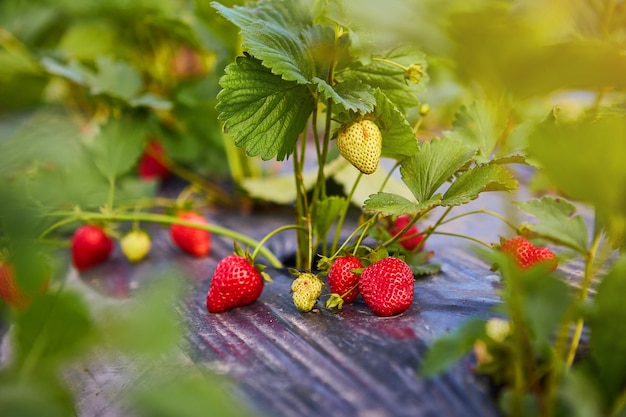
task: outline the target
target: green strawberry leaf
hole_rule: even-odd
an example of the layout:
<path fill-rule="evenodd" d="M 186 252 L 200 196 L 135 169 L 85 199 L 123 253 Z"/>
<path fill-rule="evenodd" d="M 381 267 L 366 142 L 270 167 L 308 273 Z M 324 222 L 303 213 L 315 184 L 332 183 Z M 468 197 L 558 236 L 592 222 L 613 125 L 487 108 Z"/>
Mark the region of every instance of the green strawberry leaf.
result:
<path fill-rule="evenodd" d="M 454 181 L 445 193 L 441 202 L 442 206 L 455 206 L 467 203 L 477 198 L 481 192 L 492 191 L 510 191 L 517 188 L 517 181 L 511 172 L 499 165 L 493 164 L 487 164 L 478 166 L 464 172 L 457 178 Z"/>
<path fill-rule="evenodd" d="M 456 172 L 471 161 L 476 151 L 459 141 L 448 138 L 444 138 L 422 143 L 419 151 L 413 156 L 403 160 L 401 168 L 402 179 L 411 191 L 418 202 L 425 202 L 432 198 L 433 196 L 446 181 L 450 180 Z"/>
<path fill-rule="evenodd" d="M 141 76 L 137 70 L 128 63 L 121 61 L 114 61 L 111 57 L 103 56 L 96 57 L 96 72 L 86 71 L 83 73 L 86 84 L 91 90 L 92 94 L 106 94 L 123 99 L 128 101 L 139 93 L 143 86 Z"/>
<path fill-rule="evenodd" d="M 43 295 L 27 309 L 16 316 L 15 335 L 16 352 L 19 357 L 15 358 L 20 362 L 36 360 L 28 363 L 37 369 L 42 365 L 52 366 L 67 360 L 80 353 L 94 330 L 89 311 L 83 298 L 77 293 L 66 291 L 65 292 Z"/>
<path fill-rule="evenodd" d="M 212 4 L 221 14 L 241 29 L 242 45 L 244 49 L 262 62 L 264 66 L 271 69 L 273 73 L 279 75 L 285 80 L 306 84 L 313 78 L 315 71 L 315 64 L 307 46 L 303 40 L 301 34 L 304 29 L 312 23 L 312 19 L 301 6 L 299 2 L 287 1 L 277 2 L 260 2 L 254 7 L 246 7 L 236 6 L 232 8 L 228 8 L 216 2 Z"/>
<path fill-rule="evenodd" d="M 573 204 L 562 198 L 558 198 L 550 196 L 545 196 L 540 199 L 535 199 L 524 202 L 517 203 L 521 210 L 537 218 L 537 223 L 529 226 L 533 231 L 562 243 L 575 250 L 583 254 L 587 253 L 588 239 L 587 227 L 582 216 L 576 214 L 577 209 Z"/>
<path fill-rule="evenodd" d="M 332 87 L 325 81 L 315 76 L 312 81 L 317 85 L 317 89 L 325 99 L 330 99 L 336 105 L 340 106 L 344 112 L 350 111 L 364 113 L 370 113 L 374 108 L 376 101 L 371 87 L 357 80 L 356 81 L 339 83 Z"/>
<path fill-rule="evenodd" d="M 478 149 L 477 162 L 482 163 L 488 162 L 494 153 L 498 144 L 498 140 L 505 128 L 507 123 L 506 114 L 499 105 L 483 100 L 478 100 L 467 106 L 462 106 L 453 122 L 453 130 L 446 132 L 446 136 L 457 139 Z"/>
<path fill-rule="evenodd" d="M 425 357 L 420 370 L 421 375 L 428 377 L 434 376 L 442 372 L 451 365 L 466 355 L 473 346 L 477 339 L 485 336 L 485 321 L 481 319 L 471 319 L 452 332 L 438 338 L 432 345 Z"/>
<path fill-rule="evenodd" d="M 439 204 L 442 196 L 438 195 L 421 203 L 417 203 L 409 200 L 404 197 L 394 194 L 382 192 L 377 193 L 372 195 L 364 202 L 363 209 L 368 212 L 377 212 L 386 216 L 396 216 L 404 214 L 411 214 L 419 212 L 435 206 Z"/>
<path fill-rule="evenodd" d="M 414 155 L 418 149 L 418 144 L 413 129 L 402 112 L 394 104 L 380 89 L 377 89 L 374 95 L 376 99 L 376 106 L 374 110 L 374 115 L 377 119 L 377 124 L 381 130 L 383 139 L 381 156 L 398 160 Z"/>
<path fill-rule="evenodd" d="M 626 258 L 622 256 L 614 265 L 608 274 L 604 276 L 598 288 L 593 304 L 593 312 L 589 321 L 590 333 L 590 350 L 593 360 L 599 368 L 598 376 L 602 382 L 603 390 L 608 396 L 611 404 L 620 391 L 623 391 L 626 380 L 626 338 L 622 336 L 626 334 L 626 308 L 624 308 L 624 294 L 626 294 Z"/>
<path fill-rule="evenodd" d="M 540 165 L 541 171 L 553 184 L 572 199 L 588 203 L 595 207 L 598 219 L 606 229 L 609 239 L 614 246 L 626 247 L 626 165 L 623 160 L 626 153 L 626 117 L 621 114 L 607 116 L 591 121 L 583 120 L 570 122 L 550 121 L 542 123 L 529 139 L 528 154 Z"/>
<path fill-rule="evenodd" d="M 315 220 L 314 225 L 316 235 L 320 239 L 325 239 L 328 232 L 339 216 L 341 214 L 347 203 L 347 198 L 336 196 L 332 196 L 321 200 L 317 200 L 312 209 L 312 216 Z"/>
<path fill-rule="evenodd" d="M 49 57 L 43 57 L 40 62 L 48 74 L 59 76 L 67 79 L 81 85 L 85 85 L 85 69 L 76 62 L 71 62 L 66 65 L 60 63 L 54 59 Z"/>
<path fill-rule="evenodd" d="M 426 73 L 427 64 L 424 54 L 407 47 L 399 48 L 380 58 L 383 60 L 375 59 L 364 65 L 356 66 L 337 75 L 340 80 L 348 81 L 360 80 L 375 88 L 378 88 L 402 111 L 418 105 L 419 101 L 418 95 L 422 92 L 428 80 Z M 416 64 L 421 65 L 424 74 L 418 84 L 408 82 L 405 78 L 405 72 L 401 67 L 382 60 L 390 61 L 395 62 L 406 67 L 412 64 Z"/>
<path fill-rule="evenodd" d="M 245 56 L 237 59 L 236 63 L 228 66 L 225 74 L 220 81 L 223 90 L 218 94 L 218 103 L 216 107 L 219 112 L 219 118 L 224 121 L 224 127 L 234 138 L 237 146 L 244 147 L 250 156 L 260 155 L 265 161 L 275 157 L 281 161 L 292 153 L 299 134 L 302 132 L 313 109 L 314 103 L 307 86 L 298 84 L 294 81 L 287 81 L 274 74 L 253 57 Z"/>
<path fill-rule="evenodd" d="M 102 174 L 108 179 L 115 178 L 124 174 L 130 170 L 139 158 L 143 150 L 143 146 L 146 133 L 146 126 L 140 122 L 129 119 L 111 119 L 101 130 L 95 139 L 93 147 L 91 149 L 95 164 Z"/>

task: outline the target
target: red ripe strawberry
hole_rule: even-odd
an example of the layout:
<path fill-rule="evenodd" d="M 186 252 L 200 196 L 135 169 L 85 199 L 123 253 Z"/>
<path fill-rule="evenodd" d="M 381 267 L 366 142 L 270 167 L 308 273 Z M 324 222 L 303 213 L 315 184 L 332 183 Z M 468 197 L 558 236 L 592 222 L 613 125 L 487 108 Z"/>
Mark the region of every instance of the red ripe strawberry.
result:
<path fill-rule="evenodd" d="M 360 276 L 359 285 L 360 292 L 368 307 L 378 316 L 391 316 L 399 314 L 407 310 L 412 303 L 414 295 L 414 276 L 409 266 L 403 261 L 394 257 L 387 257 L 372 264 L 364 269 Z"/>
<path fill-rule="evenodd" d="M 26 308 L 31 301 L 31 297 L 23 293 L 18 286 L 15 277 L 13 267 L 10 263 L 4 263 L 0 261 L 0 297 L 9 305 L 16 308 Z M 49 280 L 47 277 L 42 284 L 40 291 L 44 293 L 47 289 L 49 284 Z"/>
<path fill-rule="evenodd" d="M 545 247 L 539 247 L 535 246 L 526 238 L 522 236 L 516 236 L 503 242 L 501 246 L 501 251 L 511 255 L 519 267 L 525 269 L 544 262 L 548 264 L 550 271 L 554 271 L 558 265 L 558 262 L 554 253 L 549 249 Z"/>
<path fill-rule="evenodd" d="M 73 235 L 71 244 L 72 262 L 75 268 L 80 271 L 88 269 L 107 260 L 113 251 L 114 245 L 113 240 L 107 235 L 102 227 L 90 224 L 86 224 L 78 228 Z"/>
<path fill-rule="evenodd" d="M 343 298 L 343 302 L 347 304 L 353 302 L 359 293 L 358 286 L 359 276 L 351 271 L 355 269 L 364 268 L 359 258 L 351 255 L 336 258 L 328 272 L 328 283 L 330 291 L 344 297 Z"/>
<path fill-rule="evenodd" d="M 169 176 L 170 172 L 164 161 L 166 156 L 166 152 L 161 143 L 153 140 L 150 140 L 147 144 L 138 164 L 138 173 L 141 179 L 148 181 L 157 179 L 162 180 Z"/>
<path fill-rule="evenodd" d="M 177 224 L 173 224 L 170 228 L 170 235 L 173 242 L 182 250 L 196 257 L 202 257 L 206 256 L 210 253 L 211 245 L 211 233 L 206 230 Z M 198 214 L 191 212 L 183 212 L 176 215 L 179 219 L 202 225 L 208 224 L 206 219 Z"/>
<path fill-rule="evenodd" d="M 422 247 L 421 244 L 425 236 L 420 234 L 418 228 L 413 224 L 403 235 L 397 242 L 407 251 L 413 251 L 419 248 L 421 251 Z M 395 237 L 397 235 L 405 228 L 412 219 L 409 215 L 401 215 L 394 221 L 389 231 L 391 235 Z"/>
<path fill-rule="evenodd" d="M 261 295 L 264 285 L 264 281 L 262 275 L 255 267 L 252 262 L 242 256 L 234 255 L 229 255 L 218 263 L 213 275 L 206 299 L 206 304 L 207 308 L 210 313 L 220 313 L 237 307 L 241 307 L 252 303 Z"/>

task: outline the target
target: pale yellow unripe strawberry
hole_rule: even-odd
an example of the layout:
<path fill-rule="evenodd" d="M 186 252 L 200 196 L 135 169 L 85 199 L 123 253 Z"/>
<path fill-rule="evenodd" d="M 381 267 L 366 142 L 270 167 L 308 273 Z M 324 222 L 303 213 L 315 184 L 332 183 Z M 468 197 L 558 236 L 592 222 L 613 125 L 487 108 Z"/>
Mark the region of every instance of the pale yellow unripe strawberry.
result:
<path fill-rule="evenodd" d="M 301 312 L 308 312 L 312 310 L 321 294 L 323 283 L 317 276 L 311 273 L 302 273 L 294 280 L 291 287 L 293 303 Z"/>
<path fill-rule="evenodd" d="M 379 128 L 373 121 L 367 120 L 360 120 L 342 129 L 339 133 L 337 139 L 337 146 L 342 156 L 352 164 L 356 168 L 364 174 L 371 174 L 376 171 L 380 159 L 382 147 L 382 136 Z"/>
<path fill-rule="evenodd" d="M 148 234 L 142 230 L 132 230 L 120 240 L 120 246 L 123 253 L 130 262 L 139 262 L 148 254 L 151 248 L 151 240 Z"/>

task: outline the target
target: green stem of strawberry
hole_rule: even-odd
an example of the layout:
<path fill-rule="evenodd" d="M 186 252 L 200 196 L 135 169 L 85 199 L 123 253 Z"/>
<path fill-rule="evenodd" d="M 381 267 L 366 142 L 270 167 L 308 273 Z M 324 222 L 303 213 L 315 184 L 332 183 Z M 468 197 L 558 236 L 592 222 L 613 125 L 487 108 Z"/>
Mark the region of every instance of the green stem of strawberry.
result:
<path fill-rule="evenodd" d="M 218 235 L 224 236 L 252 247 L 257 247 L 259 242 L 243 234 L 212 224 L 200 224 L 183 220 L 175 217 L 161 214 L 148 213 L 128 214 L 108 214 L 83 212 L 79 213 L 73 212 L 57 212 L 56 215 L 61 216 L 73 216 L 73 220 L 92 221 L 96 220 L 105 221 L 134 221 L 164 224 L 178 224 L 209 231 Z M 271 266 L 279 268 L 283 266 L 281 261 L 270 251 L 262 247 L 257 251 L 265 257 Z"/>
<path fill-rule="evenodd" d="M 356 179 L 353 184 L 349 193 L 347 197 L 345 206 L 337 222 L 337 226 L 336 227 L 332 245 L 330 253 L 334 253 L 337 252 L 337 247 L 340 237 L 341 231 L 351 204 L 352 199 L 358 185 L 363 175 L 360 171 Z"/>
<path fill-rule="evenodd" d="M 380 244 L 378 248 L 386 247 L 398 241 L 405 236 L 405 235 L 409 230 L 426 212 L 430 210 L 429 209 L 412 217 L 412 218 L 403 229 L 386 241 Z"/>
<path fill-rule="evenodd" d="M 280 233 L 287 230 L 298 229 L 302 229 L 302 226 L 298 225 L 286 225 L 275 229 L 263 237 L 258 243 L 251 255 L 251 261 L 253 261 L 261 250 L 261 249 L 265 244 L 270 239 Z"/>
<path fill-rule="evenodd" d="M 296 190 L 296 224 L 302 227 L 303 231 L 307 230 L 305 222 L 307 219 L 306 215 L 309 211 L 309 206 L 305 187 L 302 175 L 302 171 L 306 152 L 306 137 L 305 132 L 302 133 L 300 153 L 299 156 L 297 147 L 294 152 L 293 162 L 294 166 L 294 178 Z M 306 259 L 303 259 L 304 255 L 303 250 L 309 246 L 308 233 L 300 231 L 297 235 L 296 264 L 298 268 L 307 263 Z"/>
<path fill-rule="evenodd" d="M 106 208 L 108 210 L 112 210 L 114 206 L 115 193 L 116 183 L 116 179 L 114 176 L 110 176 L 108 180 L 109 184 L 109 190 L 107 199 Z"/>
<path fill-rule="evenodd" d="M 384 58 L 379 58 L 376 57 L 372 58 L 372 61 L 382 62 L 396 67 L 404 71 L 408 70 L 407 69 L 405 66 L 398 63 Z"/>
<path fill-rule="evenodd" d="M 587 300 L 589 291 L 593 276 L 593 265 L 601 239 L 601 234 L 596 234 L 588 254 L 585 258 L 585 266 L 584 275 L 579 295 L 581 303 L 583 303 Z M 584 323 L 584 319 L 580 318 L 577 321 L 576 325 L 566 360 L 566 365 L 569 369 L 573 363 L 579 344 L 582 334 Z"/>
<path fill-rule="evenodd" d="M 454 233 L 446 232 L 442 232 L 432 231 L 431 234 L 442 235 L 448 236 L 457 237 L 469 240 L 475 242 L 484 246 L 488 248 L 494 248 L 489 244 L 479 239 L 475 238 L 471 236 L 463 235 Z"/>
<path fill-rule="evenodd" d="M 425 235 L 423 240 L 420 243 L 420 247 L 417 248 L 417 250 L 421 250 L 421 249 L 426 243 L 429 238 L 433 233 L 440 225 L 444 223 L 444 220 L 447 215 L 451 212 L 453 206 L 449 206 L 434 224 L 425 231 Z"/>
<path fill-rule="evenodd" d="M 464 217 L 469 215 L 478 214 L 486 214 L 497 218 L 503 221 L 509 227 L 514 230 L 518 230 L 518 227 L 512 223 L 502 215 L 498 213 L 484 209 L 477 209 L 479 210 L 470 211 L 463 213 L 457 215 L 449 218 L 440 224 L 445 224 Z"/>
<path fill-rule="evenodd" d="M 365 238 L 367 231 L 372 224 L 374 224 L 374 217 L 373 217 L 359 225 L 345 240 L 343 244 L 336 250 L 330 259 L 333 259 L 339 255 L 348 245 L 352 239 L 359 233 L 361 233 L 356 243 L 353 251 L 353 255 L 355 255 L 363 239 Z"/>

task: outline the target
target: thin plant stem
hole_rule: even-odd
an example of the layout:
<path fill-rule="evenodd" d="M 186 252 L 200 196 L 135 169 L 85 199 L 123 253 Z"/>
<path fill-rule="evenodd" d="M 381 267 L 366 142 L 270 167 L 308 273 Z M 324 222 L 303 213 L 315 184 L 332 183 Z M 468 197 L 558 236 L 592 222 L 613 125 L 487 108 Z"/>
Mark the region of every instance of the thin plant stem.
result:
<path fill-rule="evenodd" d="M 300 225 L 304 230 L 304 213 L 308 212 L 307 197 L 302 175 L 302 168 L 305 154 L 306 144 L 306 136 L 303 132 L 300 154 L 299 156 L 297 147 L 294 152 L 293 162 L 294 168 L 294 177 L 296 192 L 296 224 Z M 296 266 L 301 268 L 303 261 L 303 249 L 309 244 L 305 239 L 308 237 L 300 231 L 298 231 L 297 236 L 296 261 Z"/>
<path fill-rule="evenodd" d="M 461 218 L 469 215 L 478 214 L 486 214 L 497 218 L 501 220 L 508 226 L 513 230 L 517 230 L 519 228 L 516 226 L 503 216 L 500 214 L 489 210 L 483 209 L 479 209 L 477 210 L 465 212 L 449 218 L 445 221 L 440 224 L 445 224 Z"/>
<path fill-rule="evenodd" d="M 593 266 L 597 252 L 601 239 L 599 234 L 595 236 L 586 259 L 584 275 L 580 291 L 580 300 L 583 304 L 587 300 L 589 291 L 593 277 Z M 580 341 L 584 324 L 584 320 L 580 317 L 577 321 L 574 333 L 566 359 L 566 365 L 569 369 L 573 363 Z"/>
<path fill-rule="evenodd" d="M 335 253 L 340 237 L 341 231 L 351 204 L 352 198 L 356 190 L 361 179 L 363 174 L 360 171 L 355 181 L 354 182 L 346 199 L 346 202 L 341 214 L 337 222 L 333 242 L 331 248 L 331 253 Z"/>
<path fill-rule="evenodd" d="M 491 249 L 492 247 L 491 245 L 479 239 L 470 236 L 453 233 L 432 231 L 431 234 L 448 236 L 457 237 L 472 241 L 476 243 L 478 243 L 486 247 Z"/>
<path fill-rule="evenodd" d="M 83 212 L 79 213 L 71 212 L 57 212 L 56 215 L 76 216 L 78 220 L 89 221 L 99 220 L 102 221 L 132 221 L 156 223 L 170 225 L 177 224 L 211 232 L 234 240 L 246 245 L 253 247 L 257 247 L 260 243 L 246 235 L 211 223 L 205 224 L 200 224 L 188 221 L 171 216 L 160 214 L 148 213 L 126 214 L 109 214 L 89 212 Z M 282 262 L 270 251 L 263 247 L 258 252 L 267 259 L 271 266 L 279 268 L 282 267 Z"/>
<path fill-rule="evenodd" d="M 298 229 L 302 229 L 302 226 L 297 225 L 288 225 L 282 226 L 272 231 L 266 235 L 259 241 L 251 255 L 251 259 L 254 260 L 265 244 L 270 239 L 280 233 L 287 230 Z"/>

